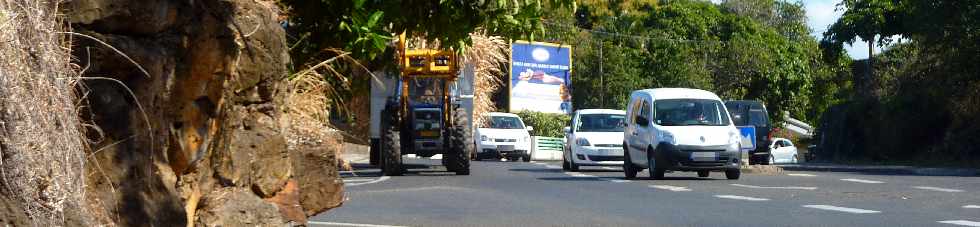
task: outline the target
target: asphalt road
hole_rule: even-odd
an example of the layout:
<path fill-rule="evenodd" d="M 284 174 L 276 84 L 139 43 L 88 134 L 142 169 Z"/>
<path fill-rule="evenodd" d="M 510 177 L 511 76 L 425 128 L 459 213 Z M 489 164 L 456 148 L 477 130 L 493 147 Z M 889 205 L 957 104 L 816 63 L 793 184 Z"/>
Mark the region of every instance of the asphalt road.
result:
<path fill-rule="evenodd" d="M 408 159 L 412 169 L 403 177 L 381 177 L 377 170 L 362 166 L 354 171 L 344 173 L 348 200 L 343 206 L 311 218 L 309 226 L 635 226 L 980 226 L 980 177 L 947 177 L 896 175 L 844 172 L 785 172 L 775 175 L 743 174 L 741 180 L 726 180 L 723 173 L 715 172 L 708 178 L 698 178 L 694 172 L 668 173 L 666 180 L 650 180 L 644 171 L 637 180 L 625 181 L 619 168 L 584 167 L 581 172 L 562 172 L 559 162 L 473 162 L 471 176 L 458 176 L 443 172 L 438 160 Z"/>

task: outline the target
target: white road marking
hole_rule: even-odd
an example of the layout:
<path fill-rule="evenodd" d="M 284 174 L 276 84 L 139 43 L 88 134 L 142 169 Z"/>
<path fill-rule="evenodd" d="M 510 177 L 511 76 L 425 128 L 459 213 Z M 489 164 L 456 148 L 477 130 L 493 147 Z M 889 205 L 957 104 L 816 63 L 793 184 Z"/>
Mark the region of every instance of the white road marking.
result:
<path fill-rule="evenodd" d="M 355 183 L 345 183 L 345 186 L 355 186 L 369 184 L 377 183 L 390 179 L 390 177 L 388 176 L 382 176 L 377 179 L 371 181 Z"/>
<path fill-rule="evenodd" d="M 752 188 L 755 189 L 778 189 L 799 190 L 815 190 L 819 188 L 815 187 L 811 187 L 791 186 L 760 186 L 752 185 L 734 184 L 730 184 L 730 185 L 738 187 Z"/>
<path fill-rule="evenodd" d="M 346 178 L 342 179 L 344 183 L 352 182 L 363 182 L 375 180 L 376 179 L 366 178 Z"/>
<path fill-rule="evenodd" d="M 967 205 L 963 206 L 963 208 L 968 209 L 980 209 L 980 205 Z"/>
<path fill-rule="evenodd" d="M 666 185 L 649 185 L 649 187 L 657 189 L 667 190 L 677 192 L 682 192 L 693 191 L 690 189 L 685 187 Z"/>
<path fill-rule="evenodd" d="M 879 184 L 884 183 L 886 182 L 870 180 L 858 179 L 851 178 L 847 178 L 845 179 L 841 179 L 839 180 L 846 181 L 861 183 L 874 184 Z"/>
<path fill-rule="evenodd" d="M 980 227 L 980 222 L 971 221 L 965 220 L 948 220 L 946 221 L 937 221 L 940 223 L 956 225 L 965 226 Z"/>
<path fill-rule="evenodd" d="M 401 227 L 403 226 L 385 225 L 366 224 L 352 223 L 328 222 L 312 221 L 308 221 L 307 224 L 317 225 L 332 226 L 338 226 L 359 227 Z"/>
<path fill-rule="evenodd" d="M 633 182 L 630 180 L 617 179 L 614 179 L 610 180 L 610 182 L 617 183 L 622 183 Z"/>
<path fill-rule="evenodd" d="M 617 168 L 611 167 L 601 167 L 602 169 L 609 170 L 618 170 Z"/>
<path fill-rule="evenodd" d="M 912 188 L 935 191 L 946 192 L 963 192 L 963 190 L 957 189 L 941 188 L 937 187 L 925 186 L 916 186 Z"/>
<path fill-rule="evenodd" d="M 716 195 L 714 196 L 718 198 L 733 199 L 737 200 L 756 201 L 767 201 L 770 199 L 764 198 L 748 197 L 744 196 L 730 195 Z"/>
<path fill-rule="evenodd" d="M 880 211 L 869 210 L 853 208 L 842 207 L 827 205 L 804 205 L 803 207 L 818 209 L 835 211 L 851 213 L 860 214 L 865 214 L 880 213 Z"/>
<path fill-rule="evenodd" d="M 537 162 L 532 161 L 533 164 L 540 165 L 547 165 L 547 163 Z"/>
<path fill-rule="evenodd" d="M 547 165 L 544 167 L 548 168 L 553 169 L 560 169 L 561 167 L 553 165 Z"/>
<path fill-rule="evenodd" d="M 816 177 L 817 175 L 812 174 L 796 173 L 791 173 L 786 175 L 790 176 L 807 177 Z"/>
<path fill-rule="evenodd" d="M 593 175 L 586 174 L 575 172 L 565 172 L 565 174 L 574 177 L 597 177 Z"/>

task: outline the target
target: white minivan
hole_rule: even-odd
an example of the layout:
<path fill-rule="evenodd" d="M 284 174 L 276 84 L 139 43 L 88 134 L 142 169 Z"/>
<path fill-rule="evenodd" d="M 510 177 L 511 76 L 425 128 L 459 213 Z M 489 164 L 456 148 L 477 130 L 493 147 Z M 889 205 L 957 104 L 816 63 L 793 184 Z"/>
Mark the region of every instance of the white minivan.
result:
<path fill-rule="evenodd" d="M 626 113 L 627 123 L 624 132 L 624 140 L 623 144 L 625 155 L 623 167 L 627 179 L 635 178 L 639 170 L 648 169 L 652 179 L 661 179 L 667 171 L 690 171 L 697 172 L 699 177 L 708 177 L 711 171 L 723 171 L 728 179 L 738 179 L 740 175 L 740 134 L 729 117 L 726 107 L 719 97 L 712 92 L 696 89 L 674 88 L 637 90 L 631 93 Z"/>

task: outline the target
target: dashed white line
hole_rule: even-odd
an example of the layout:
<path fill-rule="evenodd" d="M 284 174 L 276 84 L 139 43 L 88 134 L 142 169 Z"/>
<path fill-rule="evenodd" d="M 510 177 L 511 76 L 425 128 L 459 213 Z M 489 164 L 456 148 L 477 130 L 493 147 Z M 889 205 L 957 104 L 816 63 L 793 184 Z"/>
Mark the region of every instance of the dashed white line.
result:
<path fill-rule="evenodd" d="M 880 213 L 880 211 L 868 210 L 864 209 L 852 208 L 842 207 L 827 205 L 804 205 L 803 207 L 818 209 L 835 211 L 851 213 L 860 214 L 865 214 Z"/>
<path fill-rule="evenodd" d="M 597 176 L 586 174 L 584 174 L 576 172 L 566 172 L 566 176 L 567 175 L 574 177 L 595 177 Z"/>
<path fill-rule="evenodd" d="M 633 182 L 630 180 L 617 179 L 614 179 L 610 180 L 610 182 L 617 183 L 622 183 Z"/>
<path fill-rule="evenodd" d="M 841 179 L 839 180 L 845 181 L 861 183 L 874 184 L 879 184 L 884 183 L 886 182 L 870 180 L 858 179 L 851 178 L 847 178 L 845 179 Z"/>
<path fill-rule="evenodd" d="M 912 188 L 935 191 L 946 192 L 963 192 L 963 190 L 957 189 L 944 188 L 927 186 L 916 186 Z"/>
<path fill-rule="evenodd" d="M 667 190 L 677 192 L 682 192 L 693 191 L 690 189 L 685 187 L 666 185 L 649 185 L 649 187 L 657 189 Z"/>
<path fill-rule="evenodd" d="M 317 225 L 332 226 L 338 226 L 359 227 L 400 227 L 402 226 L 386 225 L 364 224 L 354 223 L 349 223 L 331 222 L 309 221 L 308 220 L 307 224 Z"/>
<path fill-rule="evenodd" d="M 345 183 L 348 183 L 363 182 L 375 180 L 376 179 L 366 178 L 345 178 L 341 180 Z"/>
<path fill-rule="evenodd" d="M 744 196 L 730 195 L 716 195 L 714 196 L 718 198 L 731 199 L 739 200 L 754 201 L 767 201 L 770 199 L 764 198 L 748 197 Z"/>
<path fill-rule="evenodd" d="M 980 227 L 980 222 L 971 221 L 965 220 L 948 220 L 946 221 L 937 221 L 940 223 L 956 225 L 965 226 Z"/>
<path fill-rule="evenodd" d="M 617 168 L 611 167 L 601 167 L 602 169 L 609 170 L 618 170 Z"/>
<path fill-rule="evenodd" d="M 961 208 L 970 209 L 980 209 L 980 205 L 966 205 Z"/>
<path fill-rule="evenodd" d="M 371 184 L 381 182 L 389 179 L 391 177 L 387 176 L 382 176 L 377 179 L 371 181 L 355 183 L 345 183 L 345 186 L 356 186 L 360 185 Z"/>
<path fill-rule="evenodd" d="M 752 185 L 734 184 L 730 184 L 730 185 L 738 187 L 750 188 L 757 189 L 777 189 L 798 190 L 815 190 L 819 188 L 815 187 L 811 187 L 791 186 L 760 186 Z"/>
<path fill-rule="evenodd" d="M 791 173 L 786 175 L 790 176 L 807 177 L 816 177 L 817 175 L 812 174 L 796 173 Z"/>
<path fill-rule="evenodd" d="M 547 163 L 539 162 L 532 162 L 533 164 L 540 165 L 547 165 Z"/>
<path fill-rule="evenodd" d="M 560 169 L 561 167 L 553 165 L 547 165 L 544 167 L 551 169 Z"/>

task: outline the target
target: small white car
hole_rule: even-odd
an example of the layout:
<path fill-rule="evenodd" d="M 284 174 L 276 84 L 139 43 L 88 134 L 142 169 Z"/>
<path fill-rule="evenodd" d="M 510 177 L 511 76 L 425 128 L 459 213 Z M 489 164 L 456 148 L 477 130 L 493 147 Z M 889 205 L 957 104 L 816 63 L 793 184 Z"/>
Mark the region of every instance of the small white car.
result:
<path fill-rule="evenodd" d="M 789 163 L 793 164 L 798 163 L 798 151 L 794 144 L 790 140 L 783 138 L 775 138 L 770 146 L 770 151 L 769 163 L 784 163 L 782 164 Z"/>
<path fill-rule="evenodd" d="M 623 168 L 627 179 L 636 178 L 637 172 L 647 168 L 652 179 L 662 179 L 666 171 L 696 171 L 699 177 L 708 177 L 711 171 L 724 171 L 727 179 L 736 179 L 740 178 L 741 135 L 731 120 L 724 104 L 718 96 L 711 92 L 697 89 L 675 88 L 637 90 L 631 93 L 627 109 L 627 124 L 625 128 L 623 146 L 626 153 Z"/>
<path fill-rule="evenodd" d="M 474 136 L 477 149 L 474 156 L 474 160 L 506 158 L 511 161 L 515 161 L 521 159 L 526 162 L 530 162 L 531 138 L 529 132 L 534 129 L 530 126 L 525 126 L 521 118 L 514 114 L 506 113 L 492 112 L 484 116 L 486 124 L 476 129 Z"/>
<path fill-rule="evenodd" d="M 563 154 L 563 170 L 578 171 L 580 166 L 621 166 L 624 159 L 622 146 L 625 117 L 625 111 L 606 109 L 584 109 L 575 112 L 571 120 L 571 127 L 565 127 L 566 145 Z"/>

